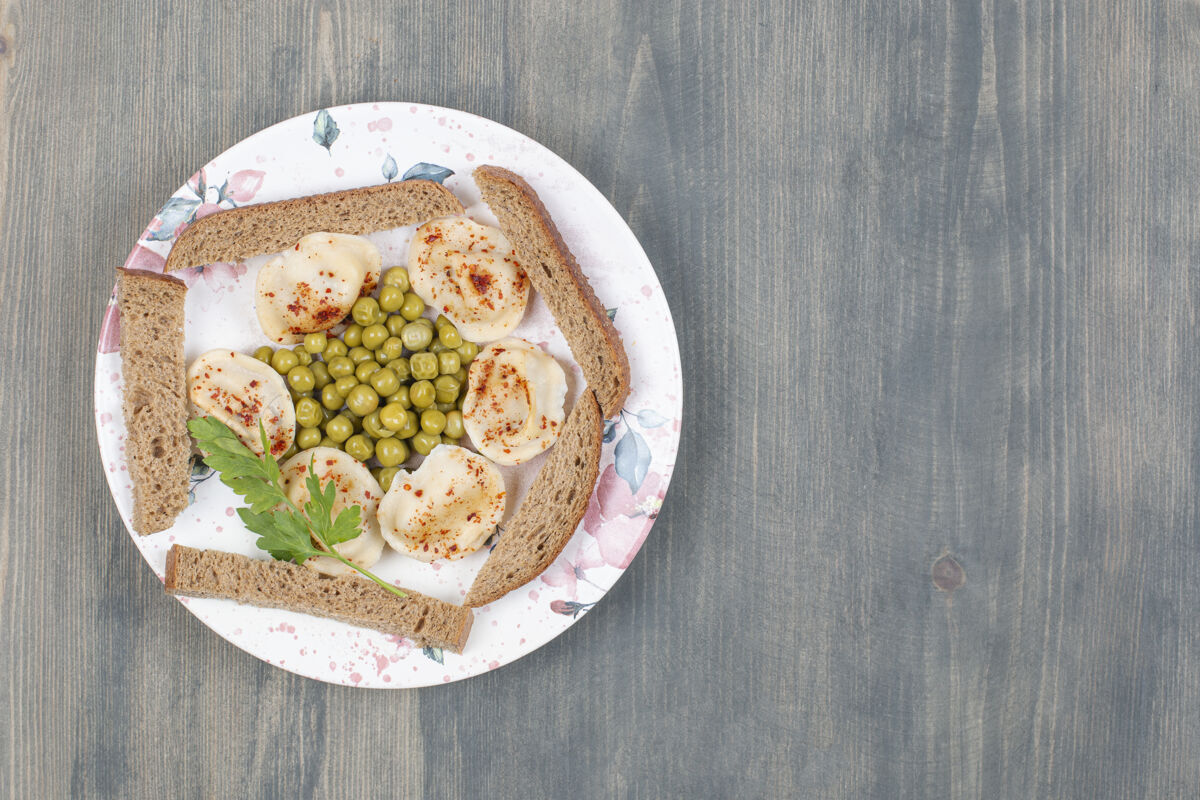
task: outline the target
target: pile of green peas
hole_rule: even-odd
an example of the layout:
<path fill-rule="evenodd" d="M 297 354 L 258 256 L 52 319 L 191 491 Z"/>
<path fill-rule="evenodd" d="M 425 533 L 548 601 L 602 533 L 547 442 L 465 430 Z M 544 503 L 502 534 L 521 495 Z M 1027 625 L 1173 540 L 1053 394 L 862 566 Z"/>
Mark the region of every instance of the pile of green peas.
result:
<path fill-rule="evenodd" d="M 467 367 L 480 352 L 477 344 L 464 340 L 455 326 L 442 315 L 434 321 L 424 317 L 425 303 L 411 289 L 408 273 L 404 267 L 394 267 L 384 273 L 378 297 L 359 297 L 351 311 L 352 322 L 337 339 L 323 332 L 306 334 L 303 343 L 291 349 L 259 347 L 253 355 L 284 376 L 295 405 L 297 432 L 295 442 L 285 455 L 321 446 L 338 448 L 369 466 L 384 490 L 413 451 L 424 456 L 440 443 L 456 444 L 464 434 L 461 410 L 467 387 Z"/>

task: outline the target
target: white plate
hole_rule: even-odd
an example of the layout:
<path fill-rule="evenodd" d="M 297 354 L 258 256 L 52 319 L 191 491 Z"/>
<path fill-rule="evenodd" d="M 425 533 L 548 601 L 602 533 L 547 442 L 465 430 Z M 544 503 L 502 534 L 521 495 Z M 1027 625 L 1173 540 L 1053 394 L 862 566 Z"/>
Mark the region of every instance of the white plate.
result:
<path fill-rule="evenodd" d="M 631 364 L 632 391 L 620 416 L 606 423 L 600 478 L 584 520 L 556 562 L 538 580 L 477 611 L 471 636 L 463 655 L 413 647 L 406 639 L 291 612 L 256 608 L 222 600 L 179 599 L 202 622 L 233 644 L 269 663 L 311 678 L 345 685 L 385 688 L 424 686 L 466 678 L 508 663 L 553 639 L 598 602 L 629 565 L 654 522 L 674 466 L 681 422 L 682 392 L 678 346 L 670 312 L 653 269 L 629 228 L 602 195 L 565 161 L 518 132 L 468 113 L 417 104 L 381 103 L 329 108 L 279 123 L 240 142 L 207 164 L 169 199 L 139 239 L 125 266 L 160 271 L 173 240 L 193 219 L 224 208 L 381 183 L 414 175 L 444 180 L 476 220 L 496 224 L 470 177 L 474 166 L 497 163 L 522 175 L 537 191 L 621 333 Z M 215 346 L 248 352 L 269 342 L 257 327 L 252 304 L 253 279 L 266 256 L 240 263 L 211 265 L 178 272 L 189 284 L 185 346 L 188 360 Z M 239 501 L 226 486 L 198 471 L 193 477 L 193 501 L 169 530 L 148 536 L 129 535 L 162 581 L 166 554 L 173 542 L 265 557 L 233 511 Z M 95 411 L 100 449 L 109 486 L 127 529 L 131 525 L 132 494 L 125 463 L 118 311 L 112 298 L 100 333 L 95 374 Z M 456 562 L 429 565 L 387 551 L 374 571 L 386 579 L 458 604 L 486 556 L 486 550 Z M 582 387 L 581 373 L 539 297 L 514 335 L 542 344 L 568 368 L 571 403 Z M 384 267 L 405 263 L 412 227 L 371 235 L 384 254 Z M 518 502 L 540 460 L 504 474 Z"/>

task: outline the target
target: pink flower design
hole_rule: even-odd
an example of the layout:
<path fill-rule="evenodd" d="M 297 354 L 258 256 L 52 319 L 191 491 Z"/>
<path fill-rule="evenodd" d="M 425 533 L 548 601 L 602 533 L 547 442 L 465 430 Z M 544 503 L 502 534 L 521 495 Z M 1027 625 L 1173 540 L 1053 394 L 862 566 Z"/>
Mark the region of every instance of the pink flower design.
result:
<path fill-rule="evenodd" d="M 194 218 L 196 220 L 201 219 L 213 213 L 223 210 L 219 205 L 207 202 L 200 205 L 196 210 Z"/>
<path fill-rule="evenodd" d="M 205 192 L 207 187 L 206 175 L 205 170 L 202 168 L 188 178 L 187 184 L 190 189 L 199 197 L 203 198 Z"/>
<path fill-rule="evenodd" d="M 609 465 L 602 474 L 590 501 L 582 523 L 585 531 L 595 538 L 599 554 L 605 564 L 623 569 L 628 567 L 644 535 L 645 523 L 642 517 L 654 518 L 662 498 L 658 488 L 662 477 L 657 473 L 649 472 L 636 495 L 630 491 L 628 483 L 617 474 L 613 465 Z"/>
<path fill-rule="evenodd" d="M 120 327 L 120 314 L 118 305 L 114 301 L 107 308 L 102 324 L 98 346 L 98 352 L 102 354 L 113 353 L 119 351 Z"/>
<path fill-rule="evenodd" d="M 137 244 L 123 265 L 127 269 L 134 269 L 155 272 L 164 272 L 165 258 L 142 244 Z"/>
<path fill-rule="evenodd" d="M 577 597 L 578 582 L 582 581 L 600 588 L 586 579 L 586 570 L 603 565 L 605 561 L 600 555 L 594 543 L 584 547 L 574 564 L 563 554 L 541 575 L 541 580 L 550 586 L 559 587 L 565 587 L 572 597 Z"/>
<path fill-rule="evenodd" d="M 242 170 L 235 173 L 229 178 L 225 196 L 235 202 L 242 203 L 252 200 L 257 192 L 261 187 L 266 173 L 259 170 Z"/>
<path fill-rule="evenodd" d="M 202 276 L 209 287 L 215 290 L 234 282 L 239 277 L 245 273 L 247 268 L 244 263 L 217 262 L 179 271 L 179 275 L 190 288 L 196 284 Z"/>

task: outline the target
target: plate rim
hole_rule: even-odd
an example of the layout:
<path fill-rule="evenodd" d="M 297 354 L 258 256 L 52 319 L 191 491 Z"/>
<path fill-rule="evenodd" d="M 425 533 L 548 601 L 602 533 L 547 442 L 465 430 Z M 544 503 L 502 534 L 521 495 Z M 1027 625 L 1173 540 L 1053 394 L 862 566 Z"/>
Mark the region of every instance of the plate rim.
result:
<path fill-rule="evenodd" d="M 662 494 L 664 503 L 677 462 L 684 415 L 684 389 L 677 327 L 660 279 L 642 244 L 625 219 L 591 181 L 565 159 L 545 145 L 520 131 L 472 112 L 424 103 L 392 100 L 362 102 L 319 107 L 278 121 L 237 140 L 196 170 L 206 169 L 249 141 L 297 124 L 324 111 L 346 110 L 356 114 L 365 111 L 411 110 L 455 115 L 474 124 L 498 129 L 501 135 L 518 137 L 537 151 L 537 157 L 547 159 L 571 181 L 571 191 L 581 190 L 591 195 L 592 204 L 609 218 L 601 227 L 615 225 L 626 232 L 649 270 L 648 277 L 653 279 L 652 289 L 660 295 L 662 320 L 671 330 L 670 353 L 676 367 L 673 390 L 676 398 L 671 404 L 679 425 L 670 432 L 666 449 L 671 459 L 655 469 L 663 480 Z M 329 684 L 354 688 L 402 689 L 439 685 L 447 681 L 432 680 L 386 685 L 362 685 L 305 671 L 292 664 L 280 664 L 250 649 L 209 623 L 192 603 L 233 603 L 237 601 L 172 596 L 208 630 L 257 660 L 300 676 Z M 597 599 L 571 616 L 563 628 L 499 661 L 496 666 L 482 668 L 449 678 L 450 682 L 467 679 L 519 660 L 561 636 L 609 594 L 641 551 L 658 514 L 646 518 L 637 535 L 638 543 L 628 554 L 627 562 L 606 585 Z M 118 509 L 118 515 L 141 558 L 161 582 L 162 577 L 138 544 L 140 537 L 125 519 L 116 500 L 118 489 L 115 481 L 119 474 L 103 469 L 110 496 Z M 100 427 L 101 408 L 97 401 L 100 397 L 102 360 L 107 354 L 97 348 L 93 384 L 93 422 L 102 463 L 105 455 L 105 447 Z M 146 243 L 152 227 L 161 212 L 161 205 L 134 242 L 130 257 Z M 115 282 L 96 341 L 102 341 L 108 309 L 116 300 Z M 174 197 L 188 189 L 187 179 L 169 197 Z M 570 538 L 576 538 L 582 525 L 582 519 Z M 505 163 L 503 158 L 479 163 Z M 594 497 L 599 483 L 599 477 L 589 497 Z M 284 609 L 271 609 L 275 612 L 300 613 Z M 469 172 L 462 177 L 472 180 Z M 477 623 L 479 609 L 474 609 Z"/>

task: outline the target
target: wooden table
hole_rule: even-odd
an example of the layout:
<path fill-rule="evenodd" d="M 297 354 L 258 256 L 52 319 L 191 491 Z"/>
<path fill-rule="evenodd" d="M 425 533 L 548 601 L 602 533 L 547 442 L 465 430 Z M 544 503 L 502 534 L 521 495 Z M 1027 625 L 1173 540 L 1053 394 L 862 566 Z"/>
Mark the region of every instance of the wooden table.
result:
<path fill-rule="evenodd" d="M 5 298 L 0 554 L 0 797 L 1079 797 L 1189 797 L 1200 791 L 1200 319 L 1200 70 L 1200 14 L 1192 3 L 906 2 L 622 3 L 183 2 L 179 0 L 0 0 L 0 295 Z M 656 267 L 677 320 L 687 387 L 679 467 L 658 523 L 631 569 L 597 609 L 559 639 L 514 665 L 462 683 L 416 691 L 372 692 L 323 685 L 260 663 L 214 635 L 164 593 L 124 532 L 101 473 L 90 406 L 93 348 L 114 270 L 164 198 L 213 155 L 272 122 L 328 105 L 380 99 L 420 101 L 471 110 L 536 137 L 579 168 L 628 220 Z"/>

